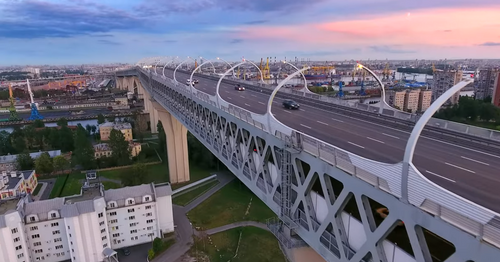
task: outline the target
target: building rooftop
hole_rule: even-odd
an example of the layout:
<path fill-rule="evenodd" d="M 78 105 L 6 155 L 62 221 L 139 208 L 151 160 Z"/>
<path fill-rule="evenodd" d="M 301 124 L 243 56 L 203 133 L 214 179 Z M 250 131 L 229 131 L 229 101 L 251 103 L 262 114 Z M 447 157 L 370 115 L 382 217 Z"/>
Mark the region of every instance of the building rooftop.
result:
<path fill-rule="evenodd" d="M 18 155 L 6 155 L 4 156 L 0 156 L 0 163 L 8 163 L 15 162 L 17 158 Z M 61 151 L 59 150 L 56 150 L 52 151 L 44 151 L 48 153 L 49 153 L 50 156 L 53 157 L 60 155 L 61 155 Z M 35 153 L 30 153 L 30 156 L 33 158 L 38 158 L 43 152 L 33 152 Z"/>
<path fill-rule="evenodd" d="M 9 211 L 15 211 L 18 203 L 19 203 L 20 199 L 19 199 L 15 198 L 17 199 L 4 200 L 0 200 L 0 215 L 4 215 L 5 214 Z M 0 223 L 1 224 L 1 221 Z M 1 226 L 0 227 L 1 229 Z"/>
<path fill-rule="evenodd" d="M 104 127 L 113 127 L 111 128 L 119 130 L 128 129 L 132 129 L 132 127 L 130 123 L 122 122 L 119 123 L 115 122 L 107 122 L 100 125 L 99 124 L 99 128 Z"/>
<path fill-rule="evenodd" d="M 94 146 L 94 150 L 97 152 L 107 151 L 111 151 L 111 150 L 108 144 L 106 143 L 98 143 L 100 144 L 95 144 Z"/>
<path fill-rule="evenodd" d="M 92 200 L 97 197 L 101 197 L 101 193 L 100 186 L 96 186 L 94 187 L 90 187 L 82 188 L 82 193 L 81 195 L 77 195 L 71 196 L 65 198 L 65 204 L 71 204 L 84 201 L 91 200 Z"/>

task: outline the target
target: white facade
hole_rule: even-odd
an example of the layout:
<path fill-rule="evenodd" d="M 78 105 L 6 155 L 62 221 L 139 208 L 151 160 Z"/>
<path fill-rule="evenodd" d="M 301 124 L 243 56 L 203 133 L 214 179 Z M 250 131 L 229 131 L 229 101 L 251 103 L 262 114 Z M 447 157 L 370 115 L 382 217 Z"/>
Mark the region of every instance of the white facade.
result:
<path fill-rule="evenodd" d="M 169 184 L 158 185 L 150 184 L 103 191 L 100 186 L 82 189 L 82 194 L 76 196 L 32 202 L 29 196 L 21 198 L 0 202 L 0 261 L 13 261 L 17 262 L 40 261 L 54 262 L 68 260 L 80 262 L 96 262 L 105 260 L 105 254 L 115 249 L 150 242 L 155 238 L 174 230 L 171 196 L 172 191 Z"/>

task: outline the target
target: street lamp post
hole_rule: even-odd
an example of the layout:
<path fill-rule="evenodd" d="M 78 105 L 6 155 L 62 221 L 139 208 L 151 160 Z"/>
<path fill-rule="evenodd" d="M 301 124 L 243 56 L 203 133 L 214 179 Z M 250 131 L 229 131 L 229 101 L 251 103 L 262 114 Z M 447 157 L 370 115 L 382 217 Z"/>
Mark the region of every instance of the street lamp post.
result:
<path fill-rule="evenodd" d="M 304 81 L 304 89 L 303 96 L 305 96 L 305 95 L 308 90 L 307 84 L 307 80 L 304 74 L 303 75 L 303 71 L 301 71 L 294 65 L 292 63 L 285 61 L 282 62 L 285 64 L 287 64 L 293 67 L 295 70 L 300 71 L 302 76 Z"/>
<path fill-rule="evenodd" d="M 175 82 L 177 83 L 178 81 L 176 79 L 176 72 L 181 66 L 183 64 L 189 60 L 194 60 L 189 56 L 188 55 L 187 59 L 183 60 L 174 70 L 173 77 Z"/>
<path fill-rule="evenodd" d="M 211 64 L 213 69 L 213 73 L 216 74 L 216 72 L 214 64 L 209 60 L 206 61 Z M 200 56 L 199 59 L 200 57 L 200 64 L 201 62 L 203 59 L 204 58 Z M 201 63 L 204 64 L 206 63 Z"/>
<path fill-rule="evenodd" d="M 358 68 L 366 70 L 366 71 L 374 77 L 379 84 L 381 88 L 381 101 L 379 110 L 379 114 L 383 114 L 383 110 L 386 104 L 385 92 L 385 88 L 384 85 L 377 75 L 371 70 L 365 66 L 359 63 L 358 64 Z M 386 106 L 390 107 L 389 105 Z"/>
<path fill-rule="evenodd" d="M 429 120 L 430 120 L 437 110 L 439 110 L 444 103 L 463 88 L 473 81 L 473 79 L 468 79 L 457 84 L 449 89 L 443 94 L 433 103 L 430 106 L 424 113 L 417 122 L 414 127 L 407 142 L 404 154 L 402 171 L 401 192 L 402 195 L 401 198 L 402 201 L 408 203 L 408 186 L 410 166 L 412 162 L 415 149 L 416 145 L 421 133 Z"/>
<path fill-rule="evenodd" d="M 163 68 L 162 74 L 165 78 L 165 70 L 168 64 L 169 65 L 171 63 L 173 63 L 178 57 L 179 56 L 175 57 L 170 61 L 165 64 Z"/>
<path fill-rule="evenodd" d="M 219 57 L 217 57 L 217 60 L 221 60 L 221 61 L 226 63 L 229 67 L 230 68 L 231 68 L 231 64 L 225 60 Z M 232 76 L 234 79 L 235 74 L 233 69 Z"/>

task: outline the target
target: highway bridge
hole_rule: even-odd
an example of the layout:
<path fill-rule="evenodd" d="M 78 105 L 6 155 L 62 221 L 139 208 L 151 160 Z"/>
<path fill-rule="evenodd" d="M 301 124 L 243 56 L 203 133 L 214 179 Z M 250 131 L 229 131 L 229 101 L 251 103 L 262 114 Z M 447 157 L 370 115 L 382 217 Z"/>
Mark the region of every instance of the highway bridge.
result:
<path fill-rule="evenodd" d="M 428 129 L 419 141 L 406 184 L 402 174 L 402 160 L 410 131 L 395 125 L 388 125 L 386 119 L 375 116 L 353 114 L 351 108 L 330 108 L 317 103 L 303 103 L 299 111 L 285 110 L 281 105 L 282 99 L 291 96 L 274 90 L 275 97 L 260 84 L 243 91 L 234 90 L 234 81 L 218 79 L 213 76 L 196 74 L 199 83 L 193 88 L 186 85 L 186 80 L 191 77 L 189 73 L 177 70 L 174 78 L 174 70 L 167 67 L 159 73 L 153 68 L 137 68 L 117 73 L 117 86 L 123 88 L 136 88 L 145 95 L 145 106 L 154 120 L 159 118 L 167 127 L 170 174 L 186 173 L 187 152 L 179 141 L 183 134 L 176 134 L 176 130 L 189 130 L 217 156 L 243 182 L 282 219 L 278 224 L 269 226 L 282 242 L 290 246 L 301 244 L 290 232 L 294 232 L 328 261 L 440 261 L 493 261 L 500 253 L 500 237 L 499 194 L 494 191 L 498 186 L 499 155 L 496 150 L 497 142 L 476 138 L 467 139 L 462 135 L 439 134 Z M 429 231 L 448 241 L 456 249 L 447 256 L 437 258 L 425 234 Z M 411 247 L 406 249 L 397 247 L 385 239 L 402 221 L 406 229 Z M 373 212 L 373 200 L 390 210 L 389 216 L 377 224 Z M 353 199 L 357 203 L 354 207 L 359 214 L 356 220 L 351 219 L 348 202 Z M 188 174 L 172 179 L 180 182 L 189 178 Z M 267 111 L 270 97 L 274 98 L 271 102 L 271 114 Z M 155 65 L 154 60 L 145 65 Z"/>

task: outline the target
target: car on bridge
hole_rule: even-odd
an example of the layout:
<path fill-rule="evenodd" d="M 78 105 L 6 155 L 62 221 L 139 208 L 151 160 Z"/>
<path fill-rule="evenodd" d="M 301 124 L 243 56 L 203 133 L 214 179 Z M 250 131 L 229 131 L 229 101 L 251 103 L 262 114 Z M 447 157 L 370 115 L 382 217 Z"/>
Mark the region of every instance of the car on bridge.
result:
<path fill-rule="evenodd" d="M 235 90 L 242 91 L 244 91 L 246 89 L 243 87 L 239 84 L 238 84 L 236 85 L 235 86 Z"/>
<path fill-rule="evenodd" d="M 199 82 L 198 79 L 193 79 L 193 83 L 196 84 L 200 83 Z"/>
<path fill-rule="evenodd" d="M 187 79 L 186 81 L 186 85 L 190 86 L 191 84 L 191 79 Z"/>
<path fill-rule="evenodd" d="M 284 108 L 289 109 L 299 109 L 300 107 L 300 105 L 294 101 L 292 100 L 284 100 L 283 103 L 282 102 Z"/>

